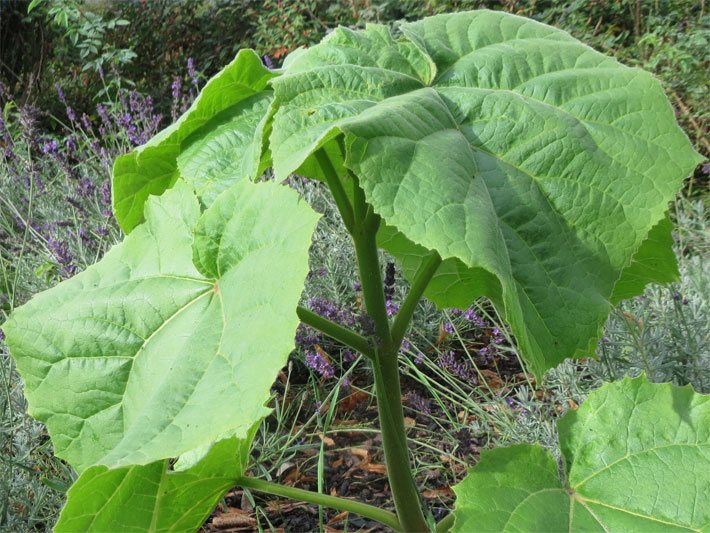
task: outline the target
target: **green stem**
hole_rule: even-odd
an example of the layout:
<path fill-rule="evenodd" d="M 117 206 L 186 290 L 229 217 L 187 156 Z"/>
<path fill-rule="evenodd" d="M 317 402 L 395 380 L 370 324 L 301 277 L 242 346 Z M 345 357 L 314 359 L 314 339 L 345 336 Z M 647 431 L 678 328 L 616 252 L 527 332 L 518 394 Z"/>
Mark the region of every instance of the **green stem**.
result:
<path fill-rule="evenodd" d="M 365 307 L 368 315 L 373 321 L 379 342 L 378 351 L 384 353 L 390 353 L 392 349 L 392 341 L 388 316 L 387 317 L 385 298 L 377 247 L 375 237 L 377 223 L 374 230 L 367 231 L 367 223 L 358 223 L 353 234 L 353 238 L 356 254 Z"/>
<path fill-rule="evenodd" d="M 387 314 L 385 296 L 376 238 L 380 223 L 380 218 L 367 203 L 364 192 L 360 186 L 356 176 L 352 175 L 354 188 L 352 205 L 348 200 L 347 207 L 341 207 L 342 201 L 339 196 L 347 198 L 341 182 L 327 156 L 323 153 L 318 159 L 341 213 L 353 239 L 366 311 L 375 324 L 377 345 L 374 350 L 373 369 L 380 427 L 387 471 L 400 529 L 409 532 L 425 532 L 429 531 L 422 509 L 421 499 L 411 468 L 402 406 L 397 353 L 400 346 L 394 344 Z M 408 318 L 402 317 L 400 328 L 406 330 L 411 314 Z M 424 276 L 417 286 L 422 293 L 430 276 L 425 281 Z M 354 216 L 353 223 L 349 226 L 346 217 Z M 413 308 L 416 304 L 411 302 L 407 308 Z"/>
<path fill-rule="evenodd" d="M 353 208 L 345 190 L 342 182 L 325 150 L 321 148 L 315 152 L 315 156 L 318 163 L 325 175 L 327 183 L 335 201 L 346 229 L 352 234 L 354 223 L 354 217 Z"/>
<path fill-rule="evenodd" d="M 374 352 L 368 340 L 364 337 L 351 330 L 325 318 L 305 308 L 299 306 L 297 309 L 298 316 L 302 322 L 310 326 L 324 334 L 361 353 L 370 359 L 374 359 Z"/>
<path fill-rule="evenodd" d="M 425 532 L 429 530 L 422 511 L 420 495 L 412 473 L 405 429 L 402 405 L 398 363 L 396 355 L 391 354 L 378 355 L 373 365 L 379 420 L 388 477 L 397 514 L 404 530 L 408 532 Z"/>
<path fill-rule="evenodd" d="M 437 524 L 435 529 L 436 533 L 448 533 L 453 526 L 454 525 L 455 517 L 454 513 L 452 512 L 445 517 Z"/>
<path fill-rule="evenodd" d="M 379 420 L 388 477 L 397 515 L 403 530 L 409 532 L 425 532 L 429 530 L 423 514 L 419 492 L 412 473 L 403 414 L 397 355 L 398 346 L 394 345 L 387 315 L 384 291 L 376 241 L 379 219 L 365 203 L 364 194 L 356 186 L 355 199 L 355 213 L 359 214 L 355 221 L 353 236 L 366 310 L 374 322 L 379 342 L 373 364 Z"/>
<path fill-rule="evenodd" d="M 393 345 L 398 349 L 401 344 L 416 308 L 427 286 L 440 265 L 442 260 L 439 254 L 435 251 L 424 258 L 416 273 L 408 294 L 401 306 L 392 326 L 392 333 Z"/>
<path fill-rule="evenodd" d="M 364 503 L 286 486 L 255 478 L 245 477 L 237 481 L 239 486 L 299 501 L 303 501 L 343 511 L 351 512 L 376 521 L 397 531 L 403 529 L 395 514 Z"/>

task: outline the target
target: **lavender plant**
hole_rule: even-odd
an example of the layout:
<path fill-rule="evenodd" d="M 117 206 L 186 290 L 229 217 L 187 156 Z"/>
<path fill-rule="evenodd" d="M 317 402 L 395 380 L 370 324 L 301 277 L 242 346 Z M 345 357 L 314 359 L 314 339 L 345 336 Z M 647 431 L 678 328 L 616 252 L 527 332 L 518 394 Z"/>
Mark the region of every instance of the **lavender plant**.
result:
<path fill-rule="evenodd" d="M 476 11 L 435 17 L 402 25 L 398 35 L 376 24 L 358 32 L 339 28 L 318 45 L 292 53 L 279 71 L 266 68 L 255 53 L 246 49 L 205 86 L 193 104 L 175 123 L 113 164 L 113 209 L 127 237 L 95 265 L 37 297 L 13 313 L 3 329 L 24 380 L 31 413 L 48 426 L 56 452 L 79 472 L 55 530 L 197 530 L 225 491 L 235 485 L 361 514 L 398 531 L 598 530 L 703 529 L 710 523 L 709 488 L 710 400 L 686 388 L 651 384 L 643 377 L 606 385 L 559 422 L 565 477 L 551 454 L 538 446 L 518 446 L 488 452 L 456 490 L 456 510 L 437 524 L 422 503 L 411 469 L 403 416 L 397 359 L 416 306 L 424 295 L 441 306 L 465 308 L 485 295 L 511 326 L 520 354 L 538 377 L 565 359 L 590 354 L 613 303 L 640 293 L 648 282 L 666 282 L 676 275 L 666 206 L 699 159 L 680 129 L 658 82 L 643 71 L 628 68 L 551 27 L 504 13 Z M 249 451 L 256 425 L 268 414 L 269 386 L 291 350 L 299 320 L 318 334 L 332 338 L 371 360 L 385 457 L 395 511 L 260 480 L 248 474 Z M 308 251 L 318 216 L 294 191 L 280 184 L 293 173 L 326 183 L 355 248 L 368 325 L 354 329 L 356 319 L 320 300 L 297 306 L 308 270 Z M 382 276 L 378 246 L 394 255 L 411 284 L 403 301 L 393 300 L 392 266 Z M 446 352 L 437 361 L 463 380 L 476 380 L 467 364 Z M 308 354 L 309 366 L 326 378 L 333 369 L 317 351 Z M 492 332 L 490 351 L 501 333 Z"/>

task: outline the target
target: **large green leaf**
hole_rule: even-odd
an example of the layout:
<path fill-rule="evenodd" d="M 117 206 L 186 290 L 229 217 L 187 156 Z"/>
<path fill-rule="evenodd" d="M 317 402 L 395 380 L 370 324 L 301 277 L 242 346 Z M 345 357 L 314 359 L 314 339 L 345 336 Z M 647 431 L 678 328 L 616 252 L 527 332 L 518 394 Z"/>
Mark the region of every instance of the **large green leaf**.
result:
<path fill-rule="evenodd" d="M 269 182 L 256 184 L 244 179 L 223 193 L 201 216 L 197 198 L 182 180 L 162 196 L 151 198 L 146 205 L 146 220 L 96 265 L 36 297 L 14 312 L 4 326 L 9 346 L 25 382 L 30 413 L 49 427 L 56 453 L 80 471 L 97 464 L 113 467 L 148 463 L 173 457 L 233 434 L 240 437 L 268 411 L 265 406 L 273 379 L 292 349 L 297 320 L 296 309 L 308 268 L 308 249 L 318 216 L 290 189 Z"/>
<path fill-rule="evenodd" d="M 66 504 L 54 529 L 55 533 L 86 532 L 193 532 L 199 530 L 225 492 L 233 486 L 246 470 L 253 430 L 244 439 L 230 438 L 214 444 L 199 462 L 184 470 L 177 471 L 170 468 L 168 459 L 145 465 L 109 469 L 104 466 L 95 466 L 84 471 L 68 492 Z"/>
<path fill-rule="evenodd" d="M 614 299 L 636 292 L 648 281 L 666 281 L 676 271 L 672 261 L 655 261 L 655 269 L 646 269 L 649 248 L 638 257 L 628 285 L 621 276 L 645 241 L 660 242 L 648 233 L 663 218 L 668 203 L 699 159 L 679 127 L 660 85 L 650 74 L 624 66 L 577 41 L 561 30 L 501 12 L 476 11 L 432 17 L 403 27 L 405 38 L 395 40 L 379 25 L 360 32 L 341 29 L 290 61 L 283 76 L 273 80 L 276 111 L 270 141 L 276 175 L 281 178 L 312 161 L 313 150 L 331 145 L 339 134 L 346 135 L 346 165 L 358 176 L 368 201 L 391 229 L 380 242 L 413 269 L 417 257 L 436 249 L 445 260 L 427 294 L 441 305 L 466 305 L 473 296 L 489 296 L 510 324 L 523 354 L 537 375 L 568 357 L 591 352 Z"/>
<path fill-rule="evenodd" d="M 679 278 L 679 272 L 674 250 L 672 233 L 673 225 L 668 215 L 651 229 L 646 239 L 638 249 L 631 262 L 623 271 L 620 278 L 615 285 L 611 299 L 612 303 L 616 304 L 625 299 L 633 297 L 643 293 L 644 288 L 649 282 L 668 283 L 675 281 Z"/>
<path fill-rule="evenodd" d="M 578 411 L 570 411 L 558 422 L 560 445 L 566 465 L 566 481 L 560 481 L 557 463 L 552 455 L 537 445 L 524 445 L 484 452 L 479 462 L 454 490 L 457 496 L 454 531 L 545 531 L 550 533 L 579 531 L 630 532 L 710 531 L 710 396 L 695 394 L 689 386 L 677 387 L 670 384 L 650 384 L 644 376 L 606 385 L 590 395 Z"/>
<path fill-rule="evenodd" d="M 207 83 L 189 109 L 174 123 L 159 133 L 149 141 L 128 154 L 117 158 L 114 165 L 112 186 L 114 215 L 127 234 L 143 220 L 143 207 L 149 195 L 159 195 L 174 184 L 180 173 L 200 192 L 205 192 L 210 203 L 216 196 L 215 192 L 226 189 L 214 181 L 229 176 L 230 183 L 241 177 L 254 178 L 258 173 L 262 142 L 266 118 L 266 108 L 271 97 L 266 83 L 277 74 L 263 66 L 259 57 L 252 50 L 241 50 L 235 59 Z M 197 161 L 184 160 L 178 173 L 178 155 L 195 143 L 201 144 L 191 151 Z M 198 167 L 212 159 L 204 169 L 211 173 L 206 173 Z"/>
<path fill-rule="evenodd" d="M 205 205 L 210 205 L 220 193 L 240 179 L 252 179 L 260 175 L 263 169 L 260 165 L 262 154 L 262 135 L 268 116 L 268 109 L 272 99 L 271 92 L 265 90 L 244 100 L 230 109 L 230 118 L 188 146 L 177 158 L 177 165 L 181 177 L 193 186 L 197 194 Z"/>

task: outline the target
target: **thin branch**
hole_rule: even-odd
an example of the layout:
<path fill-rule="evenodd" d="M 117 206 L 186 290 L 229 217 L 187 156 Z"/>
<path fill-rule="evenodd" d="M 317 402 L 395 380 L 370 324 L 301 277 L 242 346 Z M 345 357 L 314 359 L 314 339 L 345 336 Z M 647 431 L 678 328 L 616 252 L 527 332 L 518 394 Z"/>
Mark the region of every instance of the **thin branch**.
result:
<path fill-rule="evenodd" d="M 395 318 L 392 328 L 392 333 L 393 345 L 398 348 L 402 342 L 408 328 L 417 305 L 433 276 L 443 260 L 435 250 L 425 257 L 416 273 L 408 294 L 401 306 L 399 311 Z"/>
<path fill-rule="evenodd" d="M 353 208 L 341 181 L 329 157 L 323 148 L 315 151 L 315 156 L 318 163 L 326 178 L 327 183 L 335 201 L 345 226 L 348 231 L 352 234 L 354 223 L 354 217 Z"/>
<path fill-rule="evenodd" d="M 343 511 L 351 512 L 376 521 L 397 531 L 401 531 L 401 526 L 395 514 L 364 503 L 305 490 L 278 484 L 255 478 L 243 477 L 236 483 L 240 486 L 271 494 L 327 507 Z"/>
<path fill-rule="evenodd" d="M 298 316 L 302 322 L 312 327 L 322 333 L 351 348 L 364 355 L 370 359 L 374 359 L 374 351 L 369 341 L 364 337 L 353 331 L 319 315 L 303 307 L 299 306 L 297 309 Z"/>

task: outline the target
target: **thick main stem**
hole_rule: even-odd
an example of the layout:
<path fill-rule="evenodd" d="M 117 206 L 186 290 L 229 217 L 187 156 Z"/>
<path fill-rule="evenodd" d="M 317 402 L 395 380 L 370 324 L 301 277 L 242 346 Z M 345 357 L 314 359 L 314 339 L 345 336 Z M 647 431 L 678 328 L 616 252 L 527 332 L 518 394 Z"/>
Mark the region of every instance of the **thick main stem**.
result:
<path fill-rule="evenodd" d="M 379 417 L 385 458 L 392 495 L 399 520 L 403 530 L 409 532 L 429 531 L 422 510 L 420 496 L 412 473 L 404 423 L 397 357 L 399 346 L 393 343 L 386 308 L 380 266 L 375 238 L 378 222 L 373 223 L 366 218 L 357 220 L 353 234 L 366 309 L 369 315 L 374 321 L 378 340 L 373 363 Z M 377 216 L 371 214 L 367 217 Z"/>
<path fill-rule="evenodd" d="M 373 365 L 379 419 L 389 482 L 398 517 L 404 531 L 411 532 L 425 532 L 429 530 L 422 511 L 420 496 L 412 473 L 405 429 L 397 358 L 395 354 L 378 354 Z"/>
<path fill-rule="evenodd" d="M 278 484 L 255 478 L 244 477 L 238 481 L 238 485 L 244 487 L 271 494 L 288 498 L 299 501 L 303 501 L 343 511 L 348 511 L 379 522 L 396 530 L 401 529 L 397 516 L 392 513 L 367 504 L 287 486 Z"/>
<path fill-rule="evenodd" d="M 397 357 L 401 339 L 394 341 L 388 317 L 376 238 L 381 219 L 366 202 L 365 195 L 355 175 L 350 174 L 353 184 L 352 204 L 344 190 L 343 184 L 325 153 L 321 151 L 316 155 L 345 224 L 353 239 L 365 306 L 369 316 L 374 322 L 376 337 L 372 361 L 377 397 L 378 411 L 388 477 L 399 523 L 396 529 L 408 532 L 424 532 L 429 531 L 422 509 L 421 500 L 412 472 L 404 423 Z M 426 281 L 422 280 L 421 292 L 438 265 L 437 259 L 430 259 L 426 264 Z M 405 330 L 412 313 L 406 312 L 401 321 L 400 328 Z M 413 310 L 414 304 L 409 305 Z"/>

